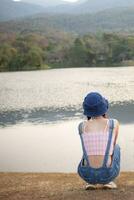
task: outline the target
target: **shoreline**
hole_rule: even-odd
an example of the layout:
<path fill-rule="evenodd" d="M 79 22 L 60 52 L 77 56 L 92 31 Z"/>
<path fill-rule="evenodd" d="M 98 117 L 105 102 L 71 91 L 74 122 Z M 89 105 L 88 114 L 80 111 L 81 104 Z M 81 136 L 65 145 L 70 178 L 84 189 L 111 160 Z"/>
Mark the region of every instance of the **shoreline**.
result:
<path fill-rule="evenodd" d="M 108 200 L 112 200 L 116 199 L 121 200 L 133 200 L 134 192 L 134 172 L 121 172 L 119 176 L 115 181 L 119 189 L 113 190 L 104 190 L 100 189 L 94 190 L 87 190 L 89 191 L 84 190 L 85 182 L 75 173 L 10 173 L 0 172 L 0 200 L 14 200 L 18 199 L 25 200 L 35 200 L 39 199 L 50 200 L 62 200 L 60 199 L 69 200 L 89 200 L 87 199 L 98 200 L 103 199 Z"/>

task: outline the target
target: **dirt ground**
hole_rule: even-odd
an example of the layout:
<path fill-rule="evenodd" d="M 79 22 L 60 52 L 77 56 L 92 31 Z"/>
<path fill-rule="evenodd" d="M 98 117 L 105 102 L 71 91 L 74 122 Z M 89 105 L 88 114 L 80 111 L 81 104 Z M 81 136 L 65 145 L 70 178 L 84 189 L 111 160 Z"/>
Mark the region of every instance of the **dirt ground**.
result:
<path fill-rule="evenodd" d="M 94 200 L 98 200 L 102 199 L 107 200 L 134 200 L 134 173 L 121 173 L 116 182 L 119 188 L 115 190 L 104 190 L 100 189 L 94 190 L 88 190 L 88 191 L 84 189 L 85 185 L 85 182 L 81 180 L 77 174 L 72 173 L 66 174 L 68 173 L 0 173 L 0 200 L 38 200 L 42 199 L 47 200 L 90 200 L 88 199 Z"/>

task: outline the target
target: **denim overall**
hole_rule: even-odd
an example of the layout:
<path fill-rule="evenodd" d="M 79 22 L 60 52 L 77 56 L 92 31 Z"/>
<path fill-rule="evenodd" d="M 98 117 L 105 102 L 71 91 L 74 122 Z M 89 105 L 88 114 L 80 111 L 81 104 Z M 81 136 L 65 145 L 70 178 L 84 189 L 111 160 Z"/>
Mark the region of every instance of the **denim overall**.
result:
<path fill-rule="evenodd" d="M 88 183 L 93 184 L 106 184 L 112 181 L 119 175 L 120 169 L 120 148 L 118 144 L 115 145 L 112 157 L 112 164 L 109 166 L 107 166 L 107 164 L 109 156 L 110 147 L 112 138 L 112 134 L 114 125 L 114 123 L 113 119 L 110 119 L 109 124 L 110 124 L 109 129 L 109 136 L 107 146 L 105 153 L 103 164 L 102 166 L 98 168 L 94 168 L 90 166 L 90 161 L 88 158 L 88 156 L 84 146 L 84 144 L 82 136 L 82 127 L 83 123 L 80 123 L 79 126 L 79 133 L 81 140 L 83 152 L 83 156 L 78 166 L 78 171 L 77 171 L 80 177 Z M 82 163 L 85 159 L 86 161 L 86 165 Z"/>

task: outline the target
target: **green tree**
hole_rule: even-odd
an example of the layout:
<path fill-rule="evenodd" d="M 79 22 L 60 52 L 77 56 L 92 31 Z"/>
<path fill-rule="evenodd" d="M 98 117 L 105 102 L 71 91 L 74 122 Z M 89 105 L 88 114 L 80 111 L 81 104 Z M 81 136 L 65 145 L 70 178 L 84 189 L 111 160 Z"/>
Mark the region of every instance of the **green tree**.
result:
<path fill-rule="evenodd" d="M 24 55 L 24 68 L 28 69 L 27 68 L 29 67 L 33 69 L 41 69 L 43 62 L 43 52 L 41 48 L 36 46 L 32 46 L 29 50 L 27 54 Z"/>
<path fill-rule="evenodd" d="M 73 45 L 69 50 L 68 58 L 69 62 L 70 65 L 76 67 L 82 67 L 87 65 L 88 55 L 89 51 L 88 53 L 87 50 L 83 42 L 80 38 L 76 38 Z"/>
<path fill-rule="evenodd" d="M 11 46 L 7 44 L 3 44 L 0 48 L 0 71 L 9 71 L 10 69 L 10 62 L 13 60 L 17 53 L 17 50 Z"/>

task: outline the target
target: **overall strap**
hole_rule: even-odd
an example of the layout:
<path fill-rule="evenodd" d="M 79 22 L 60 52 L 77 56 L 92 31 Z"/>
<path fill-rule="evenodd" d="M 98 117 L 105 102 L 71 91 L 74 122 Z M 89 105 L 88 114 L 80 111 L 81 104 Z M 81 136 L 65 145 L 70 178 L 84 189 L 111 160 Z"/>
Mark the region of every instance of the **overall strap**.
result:
<path fill-rule="evenodd" d="M 82 135 L 83 131 L 83 124 L 84 126 L 83 122 L 81 122 L 78 127 L 80 137 L 83 151 L 83 155 L 84 159 L 86 159 L 88 166 L 90 166 L 88 156 L 85 148 L 83 139 Z"/>
<path fill-rule="evenodd" d="M 107 146 L 105 154 L 103 163 L 103 167 L 106 167 L 107 165 L 108 160 L 109 156 L 109 153 L 111 145 L 112 137 L 113 133 L 114 123 L 113 119 L 110 119 L 109 122 L 109 134 Z"/>

